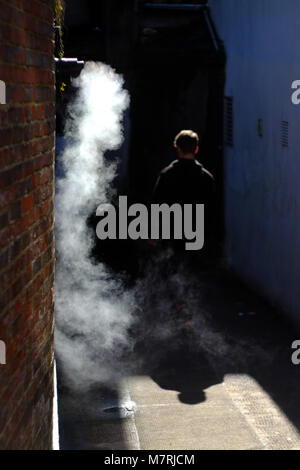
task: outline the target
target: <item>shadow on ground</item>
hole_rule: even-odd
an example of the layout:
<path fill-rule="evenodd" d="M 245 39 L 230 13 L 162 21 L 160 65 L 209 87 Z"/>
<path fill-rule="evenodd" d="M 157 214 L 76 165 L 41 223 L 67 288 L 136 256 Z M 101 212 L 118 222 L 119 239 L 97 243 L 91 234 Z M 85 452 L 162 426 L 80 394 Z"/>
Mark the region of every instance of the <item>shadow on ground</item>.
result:
<path fill-rule="evenodd" d="M 178 391 L 178 401 L 191 406 L 206 402 L 205 390 L 214 384 L 221 383 L 227 374 L 246 375 L 252 377 L 278 406 L 295 428 L 300 429 L 300 368 L 291 363 L 291 343 L 299 337 L 299 331 L 290 321 L 246 287 L 227 271 L 217 266 L 212 266 L 201 269 L 178 265 L 163 281 L 157 272 L 167 274 L 160 268 L 136 282 L 139 290 L 140 316 L 131 335 L 135 346 L 125 359 L 127 372 L 130 362 L 133 375 L 148 375 L 161 389 Z M 61 449 L 139 449 L 139 444 L 134 421 L 134 408 L 125 386 L 118 384 L 108 387 L 100 385 L 84 393 L 68 389 L 64 385 L 64 378 L 59 374 L 59 407 L 60 441 Z M 177 306 L 183 306 L 188 316 L 181 317 L 185 328 L 177 328 L 181 315 L 177 316 L 177 324 L 170 323 Z M 151 285 L 148 294 L 144 292 L 151 277 Z"/>

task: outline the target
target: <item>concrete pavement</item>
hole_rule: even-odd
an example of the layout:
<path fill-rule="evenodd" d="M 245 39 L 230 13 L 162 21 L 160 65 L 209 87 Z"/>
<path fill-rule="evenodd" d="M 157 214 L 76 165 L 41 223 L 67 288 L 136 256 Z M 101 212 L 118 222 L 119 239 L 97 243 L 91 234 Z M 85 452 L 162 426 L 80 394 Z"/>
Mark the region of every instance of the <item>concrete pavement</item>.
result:
<path fill-rule="evenodd" d="M 110 387 L 96 386 L 88 392 L 81 393 L 75 390 L 60 389 L 59 400 L 60 436 L 61 448 L 74 449 L 149 449 L 153 450 L 250 449 L 300 449 L 300 368 L 291 363 L 291 342 L 300 336 L 296 328 L 267 304 L 222 270 L 210 270 L 197 274 L 193 282 L 189 281 L 190 306 L 193 310 L 193 315 L 190 338 L 180 345 L 170 338 L 151 341 L 150 337 L 136 349 L 136 368 L 134 356 L 129 359 L 133 362 L 132 373 Z"/>

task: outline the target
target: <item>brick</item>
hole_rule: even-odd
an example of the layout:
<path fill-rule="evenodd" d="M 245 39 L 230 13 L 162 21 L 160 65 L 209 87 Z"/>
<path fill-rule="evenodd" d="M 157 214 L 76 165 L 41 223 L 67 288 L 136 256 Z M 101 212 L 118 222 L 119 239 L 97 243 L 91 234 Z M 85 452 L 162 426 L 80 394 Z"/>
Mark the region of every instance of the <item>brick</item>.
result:
<path fill-rule="evenodd" d="M 9 124 L 8 116 L 8 110 L 7 106 L 3 105 L 1 105 L 0 108 L 0 125 L 3 127 Z"/>
<path fill-rule="evenodd" d="M 7 211 L 0 214 L 0 230 L 6 227 L 7 227 L 9 220 L 9 215 Z"/>
<path fill-rule="evenodd" d="M 10 287 L 7 291 L 0 295 L 0 311 L 5 310 L 11 298 L 11 290 Z"/>
<path fill-rule="evenodd" d="M 8 227 L 6 227 L 0 231 L 0 249 L 8 245 L 10 240 L 9 239 L 10 232 Z"/>
<path fill-rule="evenodd" d="M 25 161 L 23 165 L 23 174 L 24 176 L 28 176 L 32 174 L 33 172 L 33 161 L 31 160 L 29 161 Z"/>
<path fill-rule="evenodd" d="M 7 99 L 8 103 L 19 103 L 24 101 L 25 99 L 25 91 L 23 86 L 19 85 L 8 85 L 7 88 Z"/>
<path fill-rule="evenodd" d="M 37 258 L 32 264 L 32 270 L 34 276 L 38 271 L 40 271 L 42 264 L 41 257 Z"/>
<path fill-rule="evenodd" d="M 30 195 L 24 198 L 22 202 L 22 210 L 23 212 L 27 212 L 29 210 L 33 207 L 33 196 L 31 193 Z"/>
<path fill-rule="evenodd" d="M 23 169 L 22 165 L 18 165 L 5 171 L 0 172 L 0 189 L 4 188 L 10 185 L 21 178 L 22 178 L 23 174 Z"/>
<path fill-rule="evenodd" d="M 25 53 L 23 49 L 19 47 L 8 45 L 7 44 L 4 48 L 4 61 L 6 62 L 10 62 L 16 64 L 24 64 L 25 60 Z"/>
<path fill-rule="evenodd" d="M 0 0 L 1 21 L 0 26 L 0 75 L 7 85 L 7 105 L 0 107 L 0 309 L 1 326 L 8 345 L 9 362 L 0 376 L 0 449 L 51 448 L 51 400 L 53 392 L 53 285 L 54 279 L 53 238 L 53 176 L 55 116 L 55 103 L 53 41 L 53 2 L 38 0 Z M 31 365 L 32 358 L 35 362 L 35 371 Z"/>
<path fill-rule="evenodd" d="M 18 190 L 20 195 L 25 195 L 32 191 L 33 186 L 32 181 L 32 177 L 30 176 L 18 183 Z"/>
<path fill-rule="evenodd" d="M 0 251 L 0 270 L 7 266 L 9 257 L 9 250 L 7 249 Z"/>
<path fill-rule="evenodd" d="M 40 2 L 32 0 L 27 0 L 27 1 L 24 5 L 24 10 L 29 12 L 33 14 L 39 18 L 43 18 L 45 22 L 46 21 L 51 24 L 51 23 L 53 19 L 53 12 L 50 6 L 49 5 L 50 2 L 46 5 Z M 46 35 L 50 35 L 49 31 Z"/>
<path fill-rule="evenodd" d="M 12 221 L 13 221 L 21 217 L 22 208 L 21 205 L 21 201 L 19 200 L 17 201 L 11 205 L 10 209 L 10 213 L 9 220 Z"/>
<path fill-rule="evenodd" d="M 0 130 L 0 138 L 1 146 L 5 146 L 9 145 L 13 143 L 14 134 L 12 129 L 8 128 L 10 129 L 4 129 Z"/>

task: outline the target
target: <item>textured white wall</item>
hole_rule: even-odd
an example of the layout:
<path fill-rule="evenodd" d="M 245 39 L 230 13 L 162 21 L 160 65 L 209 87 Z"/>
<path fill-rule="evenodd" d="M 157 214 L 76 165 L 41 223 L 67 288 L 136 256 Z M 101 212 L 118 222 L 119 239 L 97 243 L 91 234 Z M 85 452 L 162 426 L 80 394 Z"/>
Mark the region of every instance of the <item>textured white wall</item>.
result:
<path fill-rule="evenodd" d="M 210 4 L 213 19 L 220 39 L 224 41 L 227 58 L 225 95 L 234 97 L 234 148 L 225 147 L 225 158 L 226 253 L 231 264 L 244 277 L 300 321 L 300 105 L 296 106 L 291 101 L 292 90 L 291 85 L 294 80 L 300 79 L 300 0 L 211 0 Z M 280 128 L 282 120 L 289 122 L 289 148 L 282 148 Z M 263 119 L 263 137 L 258 136 L 258 119 Z"/>

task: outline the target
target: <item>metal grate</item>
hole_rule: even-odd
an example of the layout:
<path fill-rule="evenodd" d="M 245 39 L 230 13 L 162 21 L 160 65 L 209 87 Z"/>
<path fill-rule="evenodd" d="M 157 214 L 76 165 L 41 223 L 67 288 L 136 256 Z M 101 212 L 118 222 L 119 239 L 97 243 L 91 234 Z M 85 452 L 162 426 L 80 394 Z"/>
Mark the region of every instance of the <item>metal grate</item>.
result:
<path fill-rule="evenodd" d="M 284 147 L 288 147 L 289 141 L 289 123 L 286 121 L 281 121 L 281 146 Z"/>
<path fill-rule="evenodd" d="M 224 139 L 225 145 L 232 147 L 234 142 L 233 137 L 233 97 L 225 97 L 224 100 Z"/>

